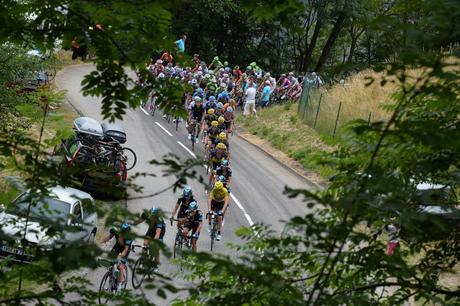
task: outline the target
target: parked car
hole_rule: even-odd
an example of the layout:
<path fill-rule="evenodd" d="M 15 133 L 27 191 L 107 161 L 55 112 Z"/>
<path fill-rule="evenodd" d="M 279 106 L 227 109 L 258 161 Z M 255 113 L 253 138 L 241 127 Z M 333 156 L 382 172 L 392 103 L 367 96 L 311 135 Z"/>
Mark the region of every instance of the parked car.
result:
<path fill-rule="evenodd" d="M 128 170 L 132 169 L 136 163 L 137 158 L 133 150 L 122 146 L 126 141 L 126 134 L 122 126 L 117 124 L 105 123 L 100 124 L 97 120 L 87 117 L 79 117 L 74 122 L 74 135 L 62 141 L 60 145 L 55 151 L 55 156 L 62 157 L 60 161 L 60 171 L 62 176 L 70 176 L 80 183 L 81 188 L 95 192 L 113 195 L 118 197 L 124 195 L 126 187 L 126 182 L 128 175 Z"/>
<path fill-rule="evenodd" d="M 0 257 L 10 257 L 16 261 L 31 261 L 38 251 L 47 251 L 73 243 L 82 243 L 93 240 L 97 231 L 97 216 L 93 198 L 87 193 L 73 188 L 56 186 L 48 189 L 48 194 L 43 196 L 37 195 L 33 196 L 28 190 L 21 194 L 9 205 L 0 204 Z M 23 236 L 26 225 L 25 220 L 28 208 L 31 201 L 29 219 L 25 238 L 27 246 L 23 249 L 20 242 Z M 49 228 L 58 229 L 49 232 Z"/>

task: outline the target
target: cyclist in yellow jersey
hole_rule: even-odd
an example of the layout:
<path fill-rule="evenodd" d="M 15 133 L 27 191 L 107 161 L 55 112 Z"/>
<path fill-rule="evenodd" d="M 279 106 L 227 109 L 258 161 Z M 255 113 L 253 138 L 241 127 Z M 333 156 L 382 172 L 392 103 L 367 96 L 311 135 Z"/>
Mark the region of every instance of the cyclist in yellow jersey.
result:
<path fill-rule="evenodd" d="M 218 217 L 218 223 L 216 240 L 219 241 L 221 240 L 221 233 L 222 221 L 228 206 L 229 199 L 229 195 L 228 191 L 224 186 L 222 182 L 218 181 L 216 183 L 211 191 L 208 201 L 208 232 L 212 231 L 211 230 L 211 217 L 210 212 L 212 211 L 216 213 Z"/>
<path fill-rule="evenodd" d="M 213 147 L 213 146 L 215 139 L 219 136 L 220 132 L 218 128 L 218 121 L 213 121 L 211 122 L 211 126 L 207 131 L 207 147 L 208 145 L 211 150 Z"/>

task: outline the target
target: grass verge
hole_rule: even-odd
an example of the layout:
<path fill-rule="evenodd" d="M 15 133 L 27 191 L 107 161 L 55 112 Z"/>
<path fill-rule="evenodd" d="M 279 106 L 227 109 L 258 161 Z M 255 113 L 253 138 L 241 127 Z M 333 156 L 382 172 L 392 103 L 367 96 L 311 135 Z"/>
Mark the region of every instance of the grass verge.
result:
<path fill-rule="evenodd" d="M 242 127 L 246 131 L 257 136 L 267 142 L 276 149 L 281 151 L 291 158 L 299 162 L 302 167 L 306 170 L 310 170 L 325 178 L 333 174 L 335 170 L 328 166 L 320 165 L 315 162 L 320 154 L 326 152 L 331 152 L 334 148 L 334 144 L 331 140 L 327 140 L 321 136 L 314 130 L 300 120 L 297 114 L 297 105 L 289 103 L 284 105 L 271 107 L 258 112 L 258 118 L 238 116 L 237 121 L 238 126 Z"/>

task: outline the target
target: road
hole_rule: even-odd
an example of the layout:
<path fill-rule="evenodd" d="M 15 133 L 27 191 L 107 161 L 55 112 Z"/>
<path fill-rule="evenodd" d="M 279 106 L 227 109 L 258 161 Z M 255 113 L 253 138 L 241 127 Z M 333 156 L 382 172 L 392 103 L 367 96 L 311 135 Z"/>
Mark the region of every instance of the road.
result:
<path fill-rule="evenodd" d="M 231 167 L 233 172 L 232 197 L 222 234 L 222 240 L 216 247 L 216 251 L 232 255 L 234 251 L 225 246 L 227 242 L 240 243 L 239 239 L 234 233 L 235 229 L 261 222 L 271 225 L 274 230 L 279 231 L 283 230 L 283 221 L 297 215 L 306 213 L 307 209 L 300 199 L 288 199 L 283 193 L 284 187 L 312 189 L 315 185 L 294 173 L 255 147 L 237 136 L 230 139 L 231 151 Z M 169 124 L 161 118 L 160 113 L 149 117 L 141 108 L 128 110 L 121 123 L 126 130 L 128 140 L 126 144 L 137 152 L 138 162 L 132 172 L 143 172 L 156 173 L 157 177 L 137 177 L 133 183 L 143 187 L 143 194 L 152 194 L 174 183 L 174 177 L 163 177 L 160 169 L 149 164 L 150 159 L 160 160 L 164 155 L 172 153 L 184 159 L 202 155 L 203 151 L 199 143 L 194 152 L 190 152 L 190 143 L 183 123 L 176 132 L 173 124 Z M 89 64 L 67 67 L 56 76 L 56 83 L 59 88 L 67 91 L 67 100 L 83 115 L 102 121 L 100 98 L 82 96 L 80 84 L 83 76 L 92 71 L 95 67 Z M 144 209 L 157 206 L 170 215 L 178 196 L 170 190 L 153 198 L 129 200 L 127 204 L 129 211 L 139 213 Z M 206 198 L 203 187 L 195 180 L 188 183 L 193 189 L 200 208 L 203 212 L 207 211 Z M 199 250 L 209 250 L 210 240 L 206 230 L 203 230 L 199 242 Z M 99 284 L 103 271 L 88 271 L 86 277 L 95 284 Z M 164 241 L 168 245 L 173 246 L 175 231 L 168 225 Z M 164 261 L 160 272 L 170 275 L 177 271 L 177 267 Z M 205 177 L 206 173 L 204 167 L 200 167 L 197 172 Z M 137 231 L 145 233 L 146 227 L 140 227 Z M 155 298 L 154 293 L 150 292 L 148 297 Z"/>

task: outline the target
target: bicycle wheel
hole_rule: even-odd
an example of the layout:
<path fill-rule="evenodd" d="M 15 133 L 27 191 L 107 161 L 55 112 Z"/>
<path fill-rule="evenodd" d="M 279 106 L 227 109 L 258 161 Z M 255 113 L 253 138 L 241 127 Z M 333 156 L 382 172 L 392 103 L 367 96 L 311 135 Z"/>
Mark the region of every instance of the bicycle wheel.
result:
<path fill-rule="evenodd" d="M 211 239 L 210 250 L 212 253 L 214 244 L 215 238 L 215 232 L 214 227 L 211 231 Z"/>
<path fill-rule="evenodd" d="M 102 279 L 100 284 L 98 298 L 99 304 L 105 305 L 109 301 L 109 297 L 108 294 L 113 292 L 113 288 L 114 286 L 112 278 L 112 273 L 109 269 L 105 274 Z"/>
<path fill-rule="evenodd" d="M 132 284 L 134 289 L 138 289 L 141 285 L 148 273 L 148 269 L 149 268 L 144 265 L 144 255 L 141 255 L 136 261 L 133 267 Z"/>
<path fill-rule="evenodd" d="M 126 159 L 126 170 L 128 171 L 132 169 L 136 165 L 137 161 L 137 156 L 134 151 L 130 148 L 126 147 L 123 147 L 122 150 L 122 154 Z"/>
<path fill-rule="evenodd" d="M 176 256 L 182 248 L 182 240 L 180 236 L 179 237 L 179 233 L 177 233 L 176 236 L 174 248 L 173 253 L 173 257 L 176 258 Z"/>

